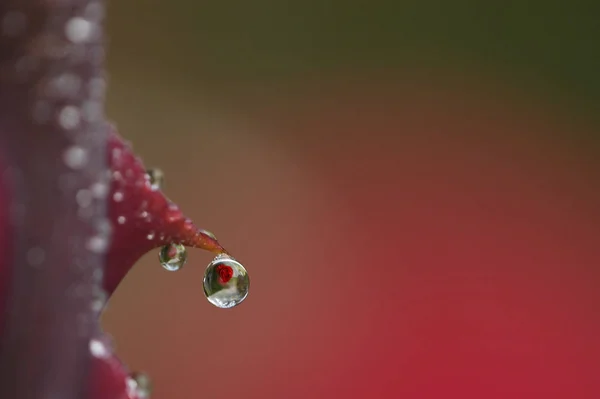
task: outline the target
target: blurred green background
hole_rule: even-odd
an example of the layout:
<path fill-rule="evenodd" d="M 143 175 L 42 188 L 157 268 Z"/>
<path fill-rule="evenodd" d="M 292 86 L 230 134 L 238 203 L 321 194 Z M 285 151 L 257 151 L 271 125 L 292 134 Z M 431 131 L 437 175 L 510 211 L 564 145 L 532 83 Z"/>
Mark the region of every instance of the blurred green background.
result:
<path fill-rule="evenodd" d="M 315 344 L 335 369 L 336 356 L 325 343 L 314 343 L 331 329 L 326 342 L 335 346 L 336 333 L 358 331 L 347 319 L 366 310 L 354 309 L 340 298 L 351 289 L 358 289 L 366 257 L 358 252 L 376 248 L 386 222 L 397 205 L 394 201 L 362 207 L 352 193 L 369 192 L 378 198 L 396 195 L 383 190 L 386 182 L 397 182 L 410 173 L 393 158 L 412 155 L 402 151 L 423 139 L 422 148 L 455 145 L 491 158 L 500 141 L 507 160 L 513 147 L 522 159 L 557 148 L 570 171 L 586 186 L 597 175 L 599 110 L 600 102 L 599 5 L 590 1 L 286 1 L 250 1 L 124 0 L 108 4 L 108 115 L 149 166 L 158 166 L 166 172 L 166 192 L 200 226 L 210 230 L 248 267 L 253 283 L 248 302 L 231 312 L 212 309 L 202 296 L 201 277 L 210 255 L 192 252 L 185 271 L 173 274 L 162 271 L 153 252 L 142 259 L 113 297 L 104 320 L 105 329 L 115 337 L 118 354 L 134 369 L 147 370 L 154 379 L 157 398 L 204 397 L 215 399 L 237 394 L 249 397 L 269 397 L 271 380 L 258 378 L 273 367 L 286 369 L 294 361 L 307 367 L 293 369 L 295 392 L 278 397 L 319 397 L 329 391 L 324 381 L 304 375 L 320 358 L 287 353 L 282 348 Z M 343 277 L 340 290 L 326 312 L 308 293 L 330 289 L 314 275 L 325 259 L 340 255 L 355 278 Z M 225 373 L 250 373 L 237 387 L 213 385 Z M 343 237 L 353 230 L 366 235 L 351 245 Z M 377 212 L 372 232 L 368 230 L 365 212 Z M 393 383 L 380 395 L 397 398 Z M 304 378 L 316 391 L 298 386 Z M 219 349 L 228 360 L 215 363 Z M 548 182 L 547 199 L 557 193 Z M 359 342 L 353 335 L 343 345 Z M 346 248 L 344 254 L 332 252 L 333 248 Z M 418 161 L 427 165 L 427 155 Z"/>
<path fill-rule="evenodd" d="M 455 71 L 506 79 L 516 85 L 525 85 L 524 90 L 558 94 L 582 107 L 599 102 L 600 80 L 597 73 L 600 61 L 596 50 L 598 5 L 588 1 L 528 1 L 482 2 L 460 1 L 335 1 L 305 2 L 257 1 L 245 2 L 177 1 L 168 3 L 148 0 L 141 2 L 124 1 L 111 4 L 108 23 L 111 42 L 109 66 L 115 80 L 128 73 L 137 76 L 158 75 L 164 83 L 193 85 L 212 94 L 211 98 L 226 97 L 240 85 L 284 85 L 294 80 L 364 70 L 366 74 L 385 71 L 395 76 L 398 68 L 423 70 L 428 74 Z M 143 65 L 144 73 L 137 69 Z"/>

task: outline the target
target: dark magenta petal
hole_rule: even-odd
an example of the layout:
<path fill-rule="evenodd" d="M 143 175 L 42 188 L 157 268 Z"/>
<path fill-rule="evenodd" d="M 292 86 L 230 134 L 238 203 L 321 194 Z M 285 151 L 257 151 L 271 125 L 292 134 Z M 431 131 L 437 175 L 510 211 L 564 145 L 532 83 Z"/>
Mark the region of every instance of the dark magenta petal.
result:
<path fill-rule="evenodd" d="M 3 326 L 6 313 L 6 302 L 10 286 L 10 281 L 11 277 L 10 270 L 13 249 L 10 244 L 11 231 L 11 227 L 9 223 L 9 207 L 11 202 L 7 183 L 4 175 L 0 175 L 0 254 L 3 254 L 0 257 L 0 337 L 2 336 Z M 6 170 L 2 159 L 0 159 L 0 171 Z"/>
<path fill-rule="evenodd" d="M 104 2 L 100 0 L 35 1 L 31 0 L 3 0 L 0 6 L 0 254 L 0 398 L 23 399 L 35 398 L 88 399 L 137 399 L 127 383 L 128 369 L 111 353 L 97 355 L 91 347 L 92 337 L 102 337 L 98 323 L 98 294 L 104 287 L 110 295 L 139 257 L 153 248 L 169 243 L 178 243 L 219 253 L 226 251 L 215 239 L 198 230 L 160 190 L 153 189 L 146 179 L 144 165 L 104 120 L 103 29 Z"/>
<path fill-rule="evenodd" d="M 99 333 L 97 314 L 93 309 L 94 288 L 101 284 L 107 238 L 106 200 L 91 195 L 91 187 L 101 180 L 106 168 L 107 127 L 103 119 L 104 95 L 102 25 L 103 3 L 80 0 L 53 1 L 3 0 L 0 5 L 0 157 L 3 162 L 1 173 L 0 205 L 9 219 L 0 222 L 0 235 L 10 229 L 10 236 L 4 236 L 2 274 L 4 286 L 4 304 L 0 334 L 0 398 L 15 399 L 42 398 L 80 399 L 85 397 L 90 366 L 89 339 Z"/>

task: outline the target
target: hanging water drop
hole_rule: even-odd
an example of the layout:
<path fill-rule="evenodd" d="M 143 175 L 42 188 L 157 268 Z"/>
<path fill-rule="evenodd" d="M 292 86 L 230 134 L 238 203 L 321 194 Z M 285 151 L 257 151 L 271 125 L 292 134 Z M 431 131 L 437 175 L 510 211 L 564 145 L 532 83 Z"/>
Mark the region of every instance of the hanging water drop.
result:
<path fill-rule="evenodd" d="M 176 271 L 182 268 L 187 260 L 187 250 L 183 245 L 179 244 L 170 244 L 162 247 L 159 253 L 159 259 L 161 264 L 163 268 L 169 271 Z"/>
<path fill-rule="evenodd" d="M 157 190 L 163 187 L 164 183 L 164 174 L 161 169 L 154 168 L 146 171 L 152 190 Z"/>
<path fill-rule="evenodd" d="M 246 299 L 248 294 L 250 281 L 249 276 L 243 265 L 228 255 L 222 254 L 214 258 L 207 268 L 205 272 L 203 284 L 205 294 L 209 302 L 220 308 L 230 308 L 236 306 Z"/>

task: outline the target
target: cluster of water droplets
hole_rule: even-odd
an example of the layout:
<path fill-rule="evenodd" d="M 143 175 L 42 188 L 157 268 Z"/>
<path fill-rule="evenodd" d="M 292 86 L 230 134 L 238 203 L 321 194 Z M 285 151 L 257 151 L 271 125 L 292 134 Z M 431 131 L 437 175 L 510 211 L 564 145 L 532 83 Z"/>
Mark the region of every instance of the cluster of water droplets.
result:
<path fill-rule="evenodd" d="M 231 308 L 238 305 L 245 300 L 249 291 L 249 275 L 243 265 L 228 254 L 223 253 L 218 255 L 210 262 L 205 271 L 203 282 L 203 287 L 205 295 L 210 303 L 220 308 Z M 168 271 L 177 271 L 183 268 L 187 260 L 187 250 L 184 245 L 177 243 L 171 243 L 162 247 L 159 252 L 159 261 L 163 268 Z M 164 174 L 158 169 L 152 169 L 147 171 L 148 180 L 153 189 L 159 189 L 164 183 Z M 199 232 L 211 238 L 216 240 L 216 236 L 212 232 L 205 230 L 199 230 Z"/>

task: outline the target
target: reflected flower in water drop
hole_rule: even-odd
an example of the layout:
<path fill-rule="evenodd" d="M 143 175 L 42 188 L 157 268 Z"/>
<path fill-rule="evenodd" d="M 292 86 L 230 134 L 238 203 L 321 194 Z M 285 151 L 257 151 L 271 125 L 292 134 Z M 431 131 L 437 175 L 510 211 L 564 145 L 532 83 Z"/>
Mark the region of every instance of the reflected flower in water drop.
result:
<path fill-rule="evenodd" d="M 249 276 L 243 265 L 228 255 L 222 254 L 216 257 L 208 266 L 205 272 L 203 284 L 205 294 L 209 302 L 220 308 L 230 308 L 238 305 L 245 300 L 248 294 L 250 281 Z"/>

